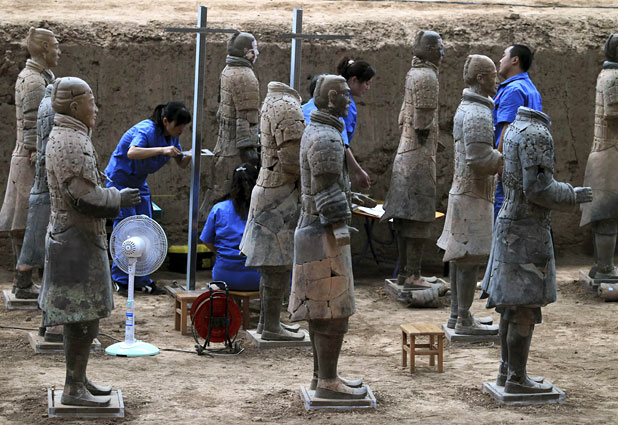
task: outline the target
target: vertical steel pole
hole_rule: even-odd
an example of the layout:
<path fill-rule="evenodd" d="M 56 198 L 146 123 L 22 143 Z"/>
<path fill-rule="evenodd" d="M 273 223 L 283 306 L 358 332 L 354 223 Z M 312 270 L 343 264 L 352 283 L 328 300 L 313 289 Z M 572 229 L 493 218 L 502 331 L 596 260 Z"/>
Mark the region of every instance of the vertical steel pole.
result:
<path fill-rule="evenodd" d="M 290 86 L 298 91 L 300 83 L 301 53 L 301 46 L 302 40 L 298 38 L 292 38 L 291 61 Z M 302 20 L 303 10 L 299 8 L 295 8 L 293 17 L 292 30 L 292 34 L 302 34 Z"/>
<path fill-rule="evenodd" d="M 197 34 L 196 45 L 196 55 L 194 85 L 193 120 L 191 178 L 191 187 L 189 211 L 190 211 L 189 220 L 188 237 L 187 274 L 186 290 L 189 291 L 195 290 L 195 280 L 197 253 L 198 227 L 200 172 L 201 147 L 202 143 L 202 126 L 204 111 L 204 106 L 203 102 L 204 98 L 204 76 L 206 53 L 206 32 L 201 32 Z M 207 21 L 207 7 L 203 6 L 199 6 L 197 27 L 205 30 Z"/>

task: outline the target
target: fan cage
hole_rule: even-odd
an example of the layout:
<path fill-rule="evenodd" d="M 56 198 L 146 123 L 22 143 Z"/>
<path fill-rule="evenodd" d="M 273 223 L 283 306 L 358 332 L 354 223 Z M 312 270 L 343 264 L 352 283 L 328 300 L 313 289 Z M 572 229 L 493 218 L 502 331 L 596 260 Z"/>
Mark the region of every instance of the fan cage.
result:
<path fill-rule="evenodd" d="M 139 237 L 144 241 L 145 245 L 144 253 L 137 260 L 135 267 L 135 276 L 145 276 L 157 270 L 163 263 L 167 254 L 168 245 L 165 233 L 160 225 L 153 219 L 145 215 L 128 216 L 116 225 L 111 235 L 109 246 L 112 259 L 117 266 L 125 273 L 129 273 L 129 262 L 122 249 L 122 245 L 124 241 L 132 237 Z"/>

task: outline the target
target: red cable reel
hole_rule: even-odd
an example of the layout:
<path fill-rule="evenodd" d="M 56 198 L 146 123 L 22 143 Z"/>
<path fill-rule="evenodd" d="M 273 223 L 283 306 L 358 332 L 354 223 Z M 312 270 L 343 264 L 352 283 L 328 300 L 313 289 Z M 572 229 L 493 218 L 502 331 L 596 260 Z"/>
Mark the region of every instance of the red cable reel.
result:
<path fill-rule="evenodd" d="M 200 295 L 192 304 L 190 312 L 194 337 L 201 347 L 198 347 L 198 353 L 206 348 L 211 342 L 216 343 L 224 343 L 227 347 L 232 348 L 233 340 L 236 336 L 240 328 L 242 321 L 242 315 L 240 309 L 228 292 L 227 285 L 223 282 L 211 282 L 208 287 L 208 290 Z M 197 337 L 198 335 L 206 340 L 203 345 L 199 344 Z"/>

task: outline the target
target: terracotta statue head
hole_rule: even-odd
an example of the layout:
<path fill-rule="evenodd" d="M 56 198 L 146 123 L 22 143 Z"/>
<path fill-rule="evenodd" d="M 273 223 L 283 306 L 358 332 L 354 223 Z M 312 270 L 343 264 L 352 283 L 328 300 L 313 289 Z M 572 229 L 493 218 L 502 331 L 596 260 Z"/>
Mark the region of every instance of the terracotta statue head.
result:
<path fill-rule="evenodd" d="M 251 34 L 246 32 L 235 32 L 228 42 L 227 53 L 231 56 L 244 58 L 254 63 L 255 63 L 259 54 L 256 38 Z"/>
<path fill-rule="evenodd" d="M 618 62 L 618 34 L 610 34 L 605 44 L 605 55 L 608 61 Z"/>
<path fill-rule="evenodd" d="M 464 65 L 463 76 L 465 84 L 475 92 L 483 96 L 494 96 L 496 92 L 496 80 L 497 74 L 494 62 L 487 56 L 474 54 L 468 56 Z"/>
<path fill-rule="evenodd" d="M 52 31 L 46 29 L 30 27 L 26 42 L 27 48 L 33 60 L 34 60 L 47 68 L 57 67 L 61 51 L 59 47 L 59 43 Z"/>
<path fill-rule="evenodd" d="M 96 120 L 96 115 L 98 111 L 91 88 L 86 82 L 79 78 L 75 77 L 64 77 L 58 79 L 54 82 L 51 97 L 52 107 L 57 113 L 61 114 L 68 115 L 82 122 L 90 128 L 93 128 Z"/>
<path fill-rule="evenodd" d="M 414 56 L 432 63 L 438 67 L 444 55 L 443 42 L 439 34 L 433 31 L 421 30 L 417 32 L 413 45 L 413 52 Z"/>
<path fill-rule="evenodd" d="M 350 93 L 350 89 L 344 77 L 330 74 L 325 74 L 318 79 L 314 93 L 316 107 L 322 111 L 338 117 L 345 117 L 348 113 L 349 104 L 351 103 Z"/>

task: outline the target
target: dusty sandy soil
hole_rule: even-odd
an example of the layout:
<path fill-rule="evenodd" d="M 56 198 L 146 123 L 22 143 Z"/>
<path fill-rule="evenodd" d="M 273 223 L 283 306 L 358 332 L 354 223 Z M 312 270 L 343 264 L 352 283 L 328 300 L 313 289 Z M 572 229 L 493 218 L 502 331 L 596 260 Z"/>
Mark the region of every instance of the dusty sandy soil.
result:
<path fill-rule="evenodd" d="M 591 259 L 569 256 L 558 262 L 559 301 L 544 309 L 544 322 L 536 329 L 529 362 L 529 373 L 546 376 L 567 393 L 566 404 L 531 407 L 500 407 L 480 391 L 481 383 L 496 377 L 500 346 L 484 344 L 471 345 L 447 344 L 445 348 L 445 374 L 432 371 L 423 358 L 416 374 L 411 375 L 401 366 L 399 324 L 413 322 L 443 323 L 448 315 L 448 305 L 439 309 L 413 310 L 401 305 L 385 295 L 382 278 L 389 270 L 365 269 L 365 276 L 356 279 L 357 313 L 351 319 L 340 362 L 340 372 L 346 376 L 363 376 L 374 392 L 379 403 L 377 410 L 344 412 L 305 412 L 297 389 L 310 381 L 313 361 L 309 351 L 298 349 L 258 350 L 245 340 L 242 330 L 238 339 L 246 349 L 240 356 L 229 358 L 211 358 L 188 353 L 164 351 L 156 357 L 137 359 L 116 358 L 102 354 L 92 355 L 88 374 L 95 380 L 112 383 L 123 391 L 127 414 L 124 421 L 99 420 L 95 423 L 336 423 L 340 424 L 447 423 L 475 424 L 480 423 L 614 423 L 618 405 L 614 396 L 618 375 L 615 368 L 616 303 L 605 303 L 575 283 L 578 269 Z M 46 418 L 46 388 L 52 385 L 62 386 L 64 376 L 64 364 L 62 355 L 35 355 L 27 343 L 27 331 L 2 328 L 0 332 L 0 368 L 3 372 L 0 402 L 0 422 L 27 424 L 61 422 Z M 173 299 L 166 296 L 141 296 L 137 298 L 137 336 L 160 347 L 192 350 L 194 341 L 173 329 Z M 35 328 L 41 319 L 37 312 L 9 311 L 1 308 L 0 325 Z M 117 307 L 111 318 L 101 321 L 101 333 L 122 339 L 124 299 L 116 297 Z M 158 275 L 159 281 L 182 280 L 182 275 L 163 272 Z M 7 273 L 0 275 L 0 289 L 10 289 Z M 481 301 L 475 301 L 473 312 L 487 314 Z M 114 342 L 104 334 L 100 336 L 104 347 Z M 202 273 L 200 279 L 207 279 L 207 273 Z"/>

